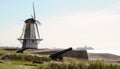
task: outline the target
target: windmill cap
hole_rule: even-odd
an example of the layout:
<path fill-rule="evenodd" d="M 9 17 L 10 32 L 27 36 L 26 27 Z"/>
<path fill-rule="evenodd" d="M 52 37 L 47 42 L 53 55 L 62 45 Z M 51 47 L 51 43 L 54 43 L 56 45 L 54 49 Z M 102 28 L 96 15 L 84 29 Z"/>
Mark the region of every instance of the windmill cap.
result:
<path fill-rule="evenodd" d="M 28 18 L 30 19 L 25 20 L 25 23 L 35 23 L 37 21 L 33 18 Z"/>

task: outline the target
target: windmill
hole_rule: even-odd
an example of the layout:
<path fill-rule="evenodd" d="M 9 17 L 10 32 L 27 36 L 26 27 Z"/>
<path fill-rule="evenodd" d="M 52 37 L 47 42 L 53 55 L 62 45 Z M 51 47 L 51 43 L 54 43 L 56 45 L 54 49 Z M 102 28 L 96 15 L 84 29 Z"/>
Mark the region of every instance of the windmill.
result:
<path fill-rule="evenodd" d="M 22 33 L 19 39 L 18 39 L 22 44 L 22 49 L 15 52 L 19 53 L 23 53 L 24 50 L 29 49 L 37 49 L 38 47 L 38 45 L 42 39 L 40 39 L 39 31 L 38 28 L 38 24 L 42 24 L 37 20 L 36 19 L 35 11 L 34 4 L 33 2 L 33 16 L 30 18 L 24 21 L 24 25 Z"/>

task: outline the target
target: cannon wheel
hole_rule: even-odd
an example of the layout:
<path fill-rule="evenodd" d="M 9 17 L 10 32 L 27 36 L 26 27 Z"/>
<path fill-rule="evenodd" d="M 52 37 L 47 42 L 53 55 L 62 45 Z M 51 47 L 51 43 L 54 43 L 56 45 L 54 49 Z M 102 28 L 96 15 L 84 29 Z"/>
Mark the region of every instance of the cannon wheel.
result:
<path fill-rule="evenodd" d="M 61 62 L 63 59 L 63 55 L 61 55 L 57 57 Z"/>

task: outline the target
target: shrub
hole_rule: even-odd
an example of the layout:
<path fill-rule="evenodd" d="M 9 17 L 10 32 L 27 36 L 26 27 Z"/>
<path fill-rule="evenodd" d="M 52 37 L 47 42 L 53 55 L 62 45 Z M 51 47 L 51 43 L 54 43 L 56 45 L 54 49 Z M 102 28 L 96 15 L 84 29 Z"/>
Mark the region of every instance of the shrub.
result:
<path fill-rule="evenodd" d="M 73 62 L 50 62 L 43 64 L 40 65 L 36 68 L 39 69 L 120 69 L 120 65 L 107 63 L 102 61 L 92 61 L 88 62 L 90 61 L 83 62 L 79 61 L 81 62 L 75 62 L 77 61 Z M 87 63 L 87 64 L 86 65 L 86 63 Z"/>
<path fill-rule="evenodd" d="M 49 58 L 47 57 L 42 57 L 29 55 L 21 54 L 6 54 L 2 56 L 1 59 L 4 60 L 11 60 L 20 61 L 24 61 L 37 62 L 42 62 L 47 61 L 45 62 L 49 61 Z"/>

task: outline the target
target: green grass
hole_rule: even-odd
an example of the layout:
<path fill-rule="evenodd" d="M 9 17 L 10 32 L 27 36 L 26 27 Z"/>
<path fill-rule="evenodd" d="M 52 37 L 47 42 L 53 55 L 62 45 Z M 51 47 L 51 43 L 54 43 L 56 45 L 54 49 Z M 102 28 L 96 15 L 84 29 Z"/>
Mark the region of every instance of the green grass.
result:
<path fill-rule="evenodd" d="M 18 69 L 15 67 L 21 67 L 19 68 L 24 69 L 25 66 L 31 68 L 29 67 L 36 69 L 120 69 L 120 63 L 111 63 L 98 60 L 96 61 L 91 61 L 83 60 L 79 60 L 72 58 L 65 58 L 64 61 L 48 61 L 42 60 L 45 62 L 41 64 L 42 63 L 34 63 L 31 61 L 27 61 L 23 60 L 25 61 L 15 60 L 11 59 L 13 60 L 8 59 L 10 60 L 1 60 L 0 63 L 1 61 L 0 65 L 0 69 Z"/>
<path fill-rule="evenodd" d="M 31 68 L 33 69 L 34 68 L 40 64 L 34 63 L 32 62 L 41 62 L 39 63 L 43 62 L 42 63 L 51 61 L 50 60 L 48 57 L 42 56 L 31 55 L 25 54 L 18 54 L 11 52 L 8 53 L 4 52 L 3 54 L 3 50 L 1 54 L 0 52 L 0 69 L 18 69 L 17 67 L 19 67 L 19 69 L 25 69 L 24 68 L 24 67 L 28 67 L 28 69 Z"/>
<path fill-rule="evenodd" d="M 2 63 L 0 63 L 0 69 L 25 69 L 27 67 L 29 68 L 27 69 L 31 68 L 29 69 L 33 69 L 39 64 L 33 64 L 32 62 L 26 61 L 17 61 L 5 60 L 1 60 Z"/>
<path fill-rule="evenodd" d="M 35 67 L 35 66 L 23 65 L 15 64 L 5 63 L 1 64 L 0 62 L 0 69 L 23 69 L 27 68 L 30 69 L 34 69 Z"/>
<path fill-rule="evenodd" d="M 11 64 L 0 64 L 0 69 L 14 69 L 15 65 Z"/>
<path fill-rule="evenodd" d="M 4 54 L 0 53 L 2 54 L 0 59 L 2 60 L 6 60 L 19 61 L 23 61 L 36 62 L 46 62 L 51 60 L 47 57 L 43 56 L 42 57 L 34 55 L 20 54 Z"/>
<path fill-rule="evenodd" d="M 72 61 L 68 62 L 67 60 L 67 62 L 65 61 L 61 62 L 57 61 L 58 62 L 54 61 L 45 63 L 36 67 L 36 69 L 120 69 L 120 65 L 118 64 L 114 64 L 102 61 L 97 61 L 99 60 L 95 61 L 83 61 L 77 60 L 79 61 L 74 61 L 76 62 Z"/>
<path fill-rule="evenodd" d="M 120 63 L 112 63 L 99 60 L 95 61 L 81 60 L 76 59 L 72 58 L 67 58 L 65 57 L 63 61 L 53 61 L 48 58 L 48 56 L 38 56 L 30 54 L 29 55 L 27 54 L 17 54 L 12 51 L 8 51 L 1 49 L 0 50 L 0 69 L 22 69 L 26 68 L 31 69 L 120 69 Z M 35 62 L 37 63 L 32 63 Z"/>

